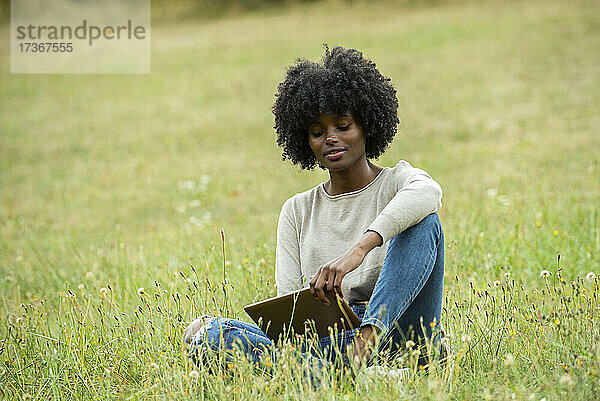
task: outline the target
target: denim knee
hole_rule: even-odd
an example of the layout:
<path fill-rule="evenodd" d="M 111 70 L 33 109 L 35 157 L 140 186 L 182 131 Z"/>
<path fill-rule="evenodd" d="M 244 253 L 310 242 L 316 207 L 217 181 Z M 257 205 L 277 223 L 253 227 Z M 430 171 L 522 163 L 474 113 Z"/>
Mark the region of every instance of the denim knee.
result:
<path fill-rule="evenodd" d="M 436 213 L 432 213 L 427 216 L 419 223 L 417 225 L 422 223 L 426 224 L 424 225 L 430 224 L 434 225 L 436 228 L 441 227 L 441 225 L 438 214 Z"/>
<path fill-rule="evenodd" d="M 437 213 L 432 213 L 427 216 L 422 220 L 418 223 L 408 229 L 419 232 L 433 232 L 438 237 L 442 232 L 442 228 L 441 223 L 439 217 Z"/>
<path fill-rule="evenodd" d="M 418 238 L 424 236 L 432 236 L 436 240 L 443 236 L 443 229 L 437 213 L 431 213 L 418 223 L 408 228 L 399 234 L 390 239 L 389 248 L 393 248 L 397 246 L 399 241 L 408 237 L 413 238 Z"/>

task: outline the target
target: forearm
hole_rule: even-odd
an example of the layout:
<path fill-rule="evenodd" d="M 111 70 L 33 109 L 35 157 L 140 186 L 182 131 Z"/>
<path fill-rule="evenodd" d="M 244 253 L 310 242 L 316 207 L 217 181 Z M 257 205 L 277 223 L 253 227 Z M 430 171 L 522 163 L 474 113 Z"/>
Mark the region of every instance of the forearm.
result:
<path fill-rule="evenodd" d="M 378 246 L 382 245 L 383 241 L 382 237 L 376 231 L 369 230 L 364 233 L 359 241 L 353 247 L 352 251 L 364 257 L 373 249 Z"/>
<path fill-rule="evenodd" d="M 411 226 L 419 222 L 428 215 L 436 212 L 440 209 L 442 193 L 441 188 L 437 182 L 429 178 L 412 182 L 401 189 L 381 212 L 369 227 L 369 229 L 378 232 L 382 237 L 386 241 Z"/>

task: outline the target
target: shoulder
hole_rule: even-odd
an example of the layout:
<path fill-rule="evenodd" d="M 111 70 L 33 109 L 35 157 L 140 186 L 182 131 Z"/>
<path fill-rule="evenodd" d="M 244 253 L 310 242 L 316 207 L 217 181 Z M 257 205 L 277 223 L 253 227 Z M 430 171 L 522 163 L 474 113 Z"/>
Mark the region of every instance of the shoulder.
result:
<path fill-rule="evenodd" d="M 394 167 L 391 167 L 390 170 L 395 174 L 405 174 L 419 170 L 412 166 L 408 161 L 404 160 L 399 160 Z"/>
<path fill-rule="evenodd" d="M 424 170 L 417 168 L 413 167 L 408 161 L 404 160 L 399 160 L 394 167 L 390 167 L 386 168 L 388 171 L 387 178 L 395 181 L 399 181 L 404 182 L 414 175 L 428 174 Z"/>
<path fill-rule="evenodd" d="M 392 170 L 401 170 L 413 168 L 413 167 L 408 161 L 404 160 L 399 160 L 394 167 L 391 167 Z"/>
<path fill-rule="evenodd" d="M 387 167 L 388 173 L 385 178 L 388 185 L 394 185 L 399 189 L 407 185 L 418 182 L 425 183 L 430 183 L 433 185 L 439 185 L 434 180 L 429 173 L 422 169 L 412 166 L 408 161 L 400 160 L 394 167 L 388 168 Z"/>

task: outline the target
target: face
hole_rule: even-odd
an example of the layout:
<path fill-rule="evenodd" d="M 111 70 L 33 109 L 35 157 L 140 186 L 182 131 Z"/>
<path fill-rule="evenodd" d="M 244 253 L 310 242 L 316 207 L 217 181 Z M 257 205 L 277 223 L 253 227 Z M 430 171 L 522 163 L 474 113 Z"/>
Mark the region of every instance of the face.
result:
<path fill-rule="evenodd" d="M 354 119 L 350 111 L 338 114 L 323 114 L 315 121 L 310 124 L 308 128 L 308 142 L 320 165 L 330 170 L 336 171 L 348 169 L 357 163 L 366 160 L 365 149 L 366 141 L 362 129 Z"/>

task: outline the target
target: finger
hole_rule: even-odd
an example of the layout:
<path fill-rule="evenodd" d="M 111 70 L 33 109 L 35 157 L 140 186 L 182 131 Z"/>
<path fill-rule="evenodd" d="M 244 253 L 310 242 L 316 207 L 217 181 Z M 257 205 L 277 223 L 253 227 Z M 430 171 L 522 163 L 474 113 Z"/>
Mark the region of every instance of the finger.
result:
<path fill-rule="evenodd" d="M 334 286 L 337 290 L 339 288 L 341 289 L 342 282 L 345 275 L 344 273 L 340 272 L 339 271 L 335 278 Z"/>
<path fill-rule="evenodd" d="M 325 294 L 324 288 L 325 286 L 328 273 L 326 269 L 326 267 L 323 267 L 319 276 L 315 284 L 315 292 L 317 296 L 317 298 L 326 304 L 330 304 Z"/>
<path fill-rule="evenodd" d="M 327 291 L 329 292 L 333 292 L 336 278 L 336 272 L 334 269 L 330 269 L 327 281 Z"/>
<path fill-rule="evenodd" d="M 321 268 L 319 268 L 316 273 L 312 276 L 309 282 L 309 286 L 311 294 L 315 297 L 317 297 L 315 289 L 315 285 L 318 278 L 320 274 Z"/>
<path fill-rule="evenodd" d="M 321 273 L 321 268 L 319 268 L 315 274 L 312 277 L 309 284 L 311 294 L 316 298 L 318 298 L 315 287 Z"/>
<path fill-rule="evenodd" d="M 318 299 L 322 301 L 324 304 L 329 305 L 330 303 L 330 302 L 326 295 L 324 288 L 321 288 L 317 290 Z"/>
<path fill-rule="evenodd" d="M 343 275 L 341 274 L 337 274 L 335 280 L 334 287 L 336 292 L 342 297 L 343 297 L 343 293 L 341 285 L 342 283 Z"/>
<path fill-rule="evenodd" d="M 320 272 L 320 267 L 313 275 L 309 277 L 309 281 L 311 285 L 314 285 L 318 277 Z"/>

